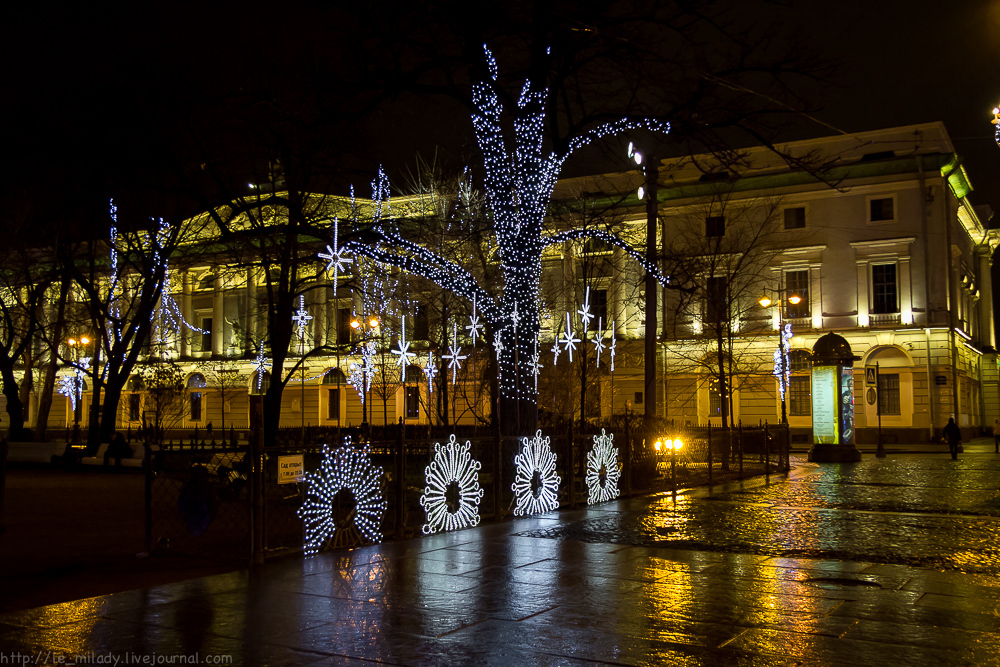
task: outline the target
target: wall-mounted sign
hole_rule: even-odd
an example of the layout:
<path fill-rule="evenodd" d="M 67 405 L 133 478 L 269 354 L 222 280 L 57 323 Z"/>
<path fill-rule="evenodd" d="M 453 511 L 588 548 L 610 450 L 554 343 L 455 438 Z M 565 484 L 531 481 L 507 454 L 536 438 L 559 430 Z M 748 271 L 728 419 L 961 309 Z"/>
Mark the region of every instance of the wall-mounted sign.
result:
<path fill-rule="evenodd" d="M 815 366 L 812 370 L 812 397 L 813 419 L 813 434 L 814 442 L 822 444 L 839 444 L 838 406 L 838 387 L 837 366 Z"/>
<path fill-rule="evenodd" d="M 866 401 L 868 405 L 874 405 L 877 399 L 877 390 L 873 387 L 869 387 L 866 392 Z"/>
<path fill-rule="evenodd" d="M 295 483 L 303 481 L 304 469 L 303 455 L 297 455 L 278 456 L 278 474 L 277 483 L 282 484 Z"/>

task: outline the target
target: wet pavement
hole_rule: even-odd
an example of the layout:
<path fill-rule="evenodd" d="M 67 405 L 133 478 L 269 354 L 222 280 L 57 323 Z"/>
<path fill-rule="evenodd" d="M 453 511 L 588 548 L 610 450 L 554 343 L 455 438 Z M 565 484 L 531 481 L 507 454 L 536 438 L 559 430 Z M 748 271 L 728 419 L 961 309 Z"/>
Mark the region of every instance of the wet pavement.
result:
<path fill-rule="evenodd" d="M 659 665 L 1000 664 L 1000 456 L 974 448 L 956 462 L 941 454 L 894 456 L 881 461 L 867 456 L 859 464 L 810 464 L 798 457 L 791 475 L 569 510 L 452 533 L 268 563 L 260 570 L 236 572 L 0 616 L 0 656 L 64 657 L 66 662 L 157 655 L 164 659 L 197 654 L 197 664 L 274 665 Z"/>

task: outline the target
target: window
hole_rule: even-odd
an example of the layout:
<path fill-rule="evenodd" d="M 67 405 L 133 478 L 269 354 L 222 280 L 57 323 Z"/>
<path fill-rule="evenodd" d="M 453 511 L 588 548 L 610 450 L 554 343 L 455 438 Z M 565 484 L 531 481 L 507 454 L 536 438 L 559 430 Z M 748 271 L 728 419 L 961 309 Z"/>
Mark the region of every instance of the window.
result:
<path fill-rule="evenodd" d="M 708 392 L 709 400 L 709 417 L 721 416 L 722 412 L 722 399 L 718 379 L 714 377 L 710 379 Z"/>
<path fill-rule="evenodd" d="M 806 212 L 804 207 L 784 208 L 784 229 L 788 230 L 793 229 L 800 229 L 805 227 Z"/>
<path fill-rule="evenodd" d="M 787 398 L 788 414 L 794 416 L 807 416 L 811 414 L 811 378 L 808 376 L 792 376 L 790 380 L 787 393 Z"/>
<path fill-rule="evenodd" d="M 202 392 L 192 392 L 190 395 L 190 421 L 200 421 L 202 418 Z"/>
<path fill-rule="evenodd" d="M 706 237 L 721 237 L 725 235 L 725 216 L 707 216 L 705 221 Z"/>
<path fill-rule="evenodd" d="M 869 221 L 873 222 L 890 221 L 894 220 L 894 199 L 891 197 L 877 198 L 869 200 Z"/>
<path fill-rule="evenodd" d="M 331 420 L 340 420 L 340 389 L 338 388 L 328 389 L 327 411 L 328 415 L 327 418 Z"/>
<path fill-rule="evenodd" d="M 727 277 L 709 277 L 707 283 L 707 287 L 705 316 L 707 321 L 711 323 L 718 323 L 727 319 Z"/>
<path fill-rule="evenodd" d="M 129 421 L 136 422 L 141 420 L 141 394 L 133 394 L 135 393 L 129 395 L 128 410 L 129 418 L 128 416 Z"/>
<path fill-rule="evenodd" d="M 792 319 L 810 317 L 809 290 L 809 270 L 800 270 L 798 271 L 786 271 L 785 277 L 786 300 L 784 301 L 785 319 Z M 788 302 L 787 298 L 793 295 L 800 297 L 799 303 L 795 304 Z"/>
<path fill-rule="evenodd" d="M 590 313 L 594 316 L 593 325 L 595 329 L 599 321 L 602 322 L 602 326 L 608 325 L 607 308 L 607 290 L 598 290 L 592 289 L 590 295 Z"/>
<path fill-rule="evenodd" d="M 635 405 L 639 405 L 643 404 L 643 398 L 644 400 L 643 392 L 639 391 L 641 392 L 635 392 L 634 395 L 634 403 Z"/>
<path fill-rule="evenodd" d="M 351 319 L 351 308 L 341 308 L 337 310 L 337 345 L 345 345 L 350 343 L 352 330 L 350 325 Z"/>
<path fill-rule="evenodd" d="M 415 419 L 419 418 L 420 391 L 419 386 L 407 386 L 405 389 L 405 415 L 407 419 Z"/>
<path fill-rule="evenodd" d="M 424 305 L 417 305 L 414 310 L 413 323 L 413 332 L 411 338 L 415 340 L 429 340 L 429 323 L 428 308 Z"/>
<path fill-rule="evenodd" d="M 880 411 L 882 415 L 901 415 L 900 395 L 899 378 L 899 373 L 879 373 L 879 387 L 878 398 Z"/>
<path fill-rule="evenodd" d="M 898 313 L 896 274 L 896 264 L 876 264 L 871 266 L 872 276 L 872 300 L 870 312 L 874 314 Z"/>
<path fill-rule="evenodd" d="M 201 350 L 204 352 L 212 352 L 212 342 L 213 320 L 212 318 L 202 318 L 200 327 L 202 331 L 201 340 Z"/>
<path fill-rule="evenodd" d="M 809 371 L 810 367 L 810 362 L 811 354 L 806 350 L 800 350 L 802 349 L 789 351 L 789 367 L 792 372 L 798 372 Z"/>

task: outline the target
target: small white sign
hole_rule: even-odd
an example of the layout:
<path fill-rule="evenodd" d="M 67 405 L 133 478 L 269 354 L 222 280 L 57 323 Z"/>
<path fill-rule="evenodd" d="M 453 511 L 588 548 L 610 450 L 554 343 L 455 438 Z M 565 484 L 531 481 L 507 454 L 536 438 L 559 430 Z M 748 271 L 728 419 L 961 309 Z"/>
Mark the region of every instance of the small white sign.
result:
<path fill-rule="evenodd" d="M 296 455 L 278 456 L 278 475 L 277 484 L 283 484 L 295 483 L 303 481 L 304 469 L 303 454 Z"/>

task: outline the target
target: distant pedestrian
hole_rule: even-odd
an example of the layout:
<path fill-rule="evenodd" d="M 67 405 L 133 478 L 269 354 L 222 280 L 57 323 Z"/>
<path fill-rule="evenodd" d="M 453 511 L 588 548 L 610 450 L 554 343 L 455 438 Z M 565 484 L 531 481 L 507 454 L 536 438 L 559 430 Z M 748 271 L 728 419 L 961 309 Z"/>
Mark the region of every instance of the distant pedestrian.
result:
<path fill-rule="evenodd" d="M 995 453 L 1000 453 L 1000 419 L 995 419 L 993 427 L 993 432 L 995 447 Z"/>
<path fill-rule="evenodd" d="M 943 434 L 946 439 L 947 439 L 951 454 L 953 460 L 957 460 L 958 448 L 961 442 L 961 432 L 955 421 L 954 417 L 950 417 L 948 424 L 944 427 Z"/>

